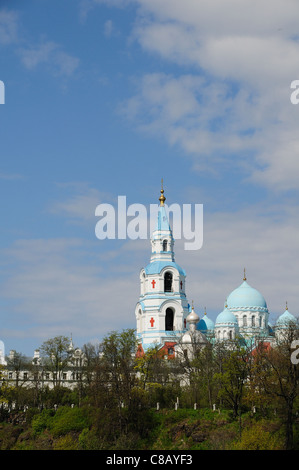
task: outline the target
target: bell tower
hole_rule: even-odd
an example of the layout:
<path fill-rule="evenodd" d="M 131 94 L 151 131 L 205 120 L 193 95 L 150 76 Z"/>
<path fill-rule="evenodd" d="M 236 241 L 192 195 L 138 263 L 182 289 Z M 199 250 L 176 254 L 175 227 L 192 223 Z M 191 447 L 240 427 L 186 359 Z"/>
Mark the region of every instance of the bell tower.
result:
<path fill-rule="evenodd" d="M 155 345 L 172 349 L 178 338 L 186 329 L 186 318 L 189 313 L 189 307 L 185 292 L 185 286 L 186 272 L 175 262 L 174 249 L 174 241 L 167 214 L 165 204 L 165 199 L 162 180 L 156 226 L 151 238 L 151 255 L 149 264 L 140 271 L 140 296 L 135 309 L 137 328 L 137 337 L 139 344 L 139 349 L 145 351 L 147 348 Z"/>

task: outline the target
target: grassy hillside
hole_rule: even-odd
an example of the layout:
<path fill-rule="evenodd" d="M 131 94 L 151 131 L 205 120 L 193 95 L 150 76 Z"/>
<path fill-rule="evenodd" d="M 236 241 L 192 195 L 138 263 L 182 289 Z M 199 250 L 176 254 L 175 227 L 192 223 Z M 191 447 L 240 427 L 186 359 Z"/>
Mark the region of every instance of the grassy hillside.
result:
<path fill-rule="evenodd" d="M 220 413 L 207 409 L 195 410 L 186 409 L 172 410 L 141 410 L 131 417 L 126 414 L 126 410 L 109 410 L 105 413 L 92 407 L 81 408 L 61 407 L 57 411 L 51 410 L 44 410 L 40 412 L 32 410 L 27 411 L 26 416 L 22 414 L 14 416 L 14 422 L 0 422 L 0 450 L 7 450 L 187 450 L 276 450 L 283 449 L 284 441 L 281 422 L 276 418 L 268 419 L 248 414 L 242 415 L 241 424 L 241 438 L 239 420 L 233 420 L 230 412 L 225 410 Z M 299 423 L 295 423 L 295 447 L 299 449 L 298 429 Z"/>

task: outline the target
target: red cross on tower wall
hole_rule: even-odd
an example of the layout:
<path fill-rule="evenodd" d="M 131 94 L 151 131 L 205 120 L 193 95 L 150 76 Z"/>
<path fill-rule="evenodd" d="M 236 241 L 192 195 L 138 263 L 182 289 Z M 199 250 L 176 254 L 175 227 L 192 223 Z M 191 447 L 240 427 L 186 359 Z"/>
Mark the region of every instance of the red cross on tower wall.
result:
<path fill-rule="evenodd" d="M 155 288 L 156 281 L 154 280 L 153 279 L 151 283 L 153 288 Z"/>
<path fill-rule="evenodd" d="M 152 316 L 150 320 L 151 327 L 153 327 L 155 322 L 154 318 Z"/>

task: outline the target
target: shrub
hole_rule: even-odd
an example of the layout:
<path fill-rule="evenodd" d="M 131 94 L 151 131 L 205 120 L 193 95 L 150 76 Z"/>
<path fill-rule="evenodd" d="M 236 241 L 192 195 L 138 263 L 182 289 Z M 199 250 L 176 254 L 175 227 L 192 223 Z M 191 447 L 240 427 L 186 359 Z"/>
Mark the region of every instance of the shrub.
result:
<path fill-rule="evenodd" d="M 268 430 L 269 424 L 262 422 L 255 423 L 249 428 L 243 430 L 241 438 L 239 441 L 232 445 L 233 450 L 279 450 L 283 448 L 283 441 L 280 434 L 276 432 L 271 432 Z"/>
<path fill-rule="evenodd" d="M 53 446 L 53 450 L 78 450 L 78 437 L 75 435 L 71 434 L 67 434 L 67 435 L 61 437 L 54 442 Z"/>
<path fill-rule="evenodd" d="M 79 450 L 100 450 L 104 448 L 101 440 L 97 435 L 94 429 L 92 429 L 84 428 L 80 434 L 78 439 L 79 445 Z"/>
<path fill-rule="evenodd" d="M 51 426 L 50 430 L 52 431 L 54 437 L 65 435 L 72 431 L 77 432 L 82 430 L 90 425 L 90 419 L 86 409 L 74 407 L 75 408 L 66 407 L 62 407 L 57 410 L 53 419 L 51 422 Z"/>
<path fill-rule="evenodd" d="M 32 419 L 31 423 L 34 434 L 38 434 L 51 427 L 51 421 L 52 421 L 54 414 L 54 410 L 45 409 L 39 414 L 35 415 Z"/>
<path fill-rule="evenodd" d="M 74 407 L 75 408 L 65 407 L 61 407 L 55 412 L 52 410 L 44 409 L 39 415 L 35 415 L 32 420 L 32 428 L 35 434 L 39 434 L 46 429 L 52 433 L 55 438 L 66 434 L 72 431 L 82 431 L 84 428 L 89 426 L 90 422 L 89 414 L 86 409 Z"/>

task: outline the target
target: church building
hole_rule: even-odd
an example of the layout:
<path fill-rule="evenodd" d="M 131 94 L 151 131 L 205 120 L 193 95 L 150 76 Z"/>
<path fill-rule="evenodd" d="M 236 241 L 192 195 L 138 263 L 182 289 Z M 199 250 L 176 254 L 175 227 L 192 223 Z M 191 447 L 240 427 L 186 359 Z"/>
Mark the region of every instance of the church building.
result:
<path fill-rule="evenodd" d="M 193 349 L 189 347 L 195 343 L 201 347 L 210 342 L 214 343 L 218 341 L 238 341 L 245 346 L 254 348 L 261 341 L 266 342 L 271 345 L 280 338 L 284 330 L 291 324 L 298 325 L 298 319 L 289 312 L 287 306 L 285 311 L 278 319 L 274 328 L 269 323 L 269 313 L 266 301 L 260 292 L 248 284 L 245 271 L 242 284 L 230 293 L 224 304 L 224 308 L 213 322 L 206 314 L 200 319 L 188 302 L 185 290 L 186 272 L 175 262 L 174 247 L 174 240 L 166 212 L 164 191 L 162 186 L 156 226 L 151 238 L 151 253 L 150 262 L 140 272 L 140 296 L 135 309 L 138 350 L 139 355 L 146 353 L 147 349 L 155 346 L 165 351 L 165 355 L 173 358 L 177 349 L 185 349 L 188 354 Z"/>

